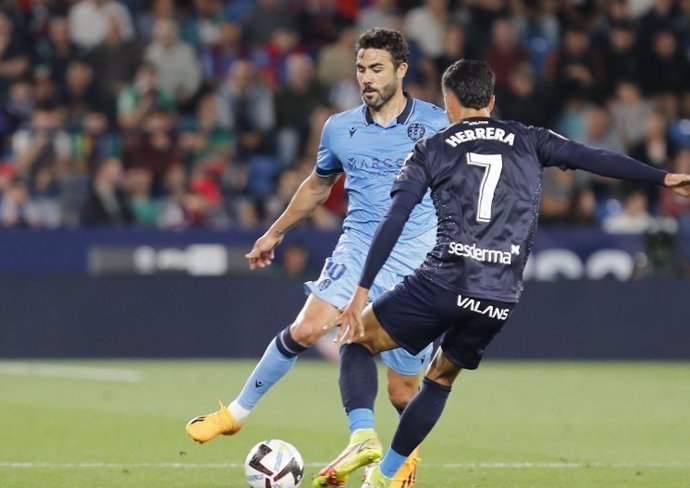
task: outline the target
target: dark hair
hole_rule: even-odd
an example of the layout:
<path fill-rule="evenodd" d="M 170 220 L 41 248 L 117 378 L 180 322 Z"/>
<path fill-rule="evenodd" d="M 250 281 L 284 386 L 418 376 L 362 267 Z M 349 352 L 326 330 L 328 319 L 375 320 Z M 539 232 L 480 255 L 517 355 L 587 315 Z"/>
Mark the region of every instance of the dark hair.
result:
<path fill-rule="evenodd" d="M 442 77 L 442 85 L 445 90 L 451 90 L 463 106 L 467 108 L 471 108 L 479 110 L 488 106 L 494 91 L 495 77 L 493 72 L 486 62 L 478 60 L 472 60 L 460 59 L 447 68 Z"/>
<path fill-rule="evenodd" d="M 400 32 L 393 30 L 378 28 L 373 28 L 364 32 L 359 38 L 355 46 L 356 53 L 361 49 L 380 49 L 388 51 L 391 56 L 393 63 L 396 68 L 403 63 L 407 63 L 408 59 L 408 47 L 407 43 Z"/>

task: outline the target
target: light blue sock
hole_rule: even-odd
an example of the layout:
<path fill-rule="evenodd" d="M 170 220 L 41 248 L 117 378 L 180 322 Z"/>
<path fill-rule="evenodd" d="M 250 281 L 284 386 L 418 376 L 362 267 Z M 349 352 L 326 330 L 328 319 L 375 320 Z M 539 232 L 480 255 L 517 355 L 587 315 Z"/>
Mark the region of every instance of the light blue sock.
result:
<path fill-rule="evenodd" d="M 248 410 L 252 410 L 265 393 L 288 372 L 297 361 L 298 356 L 294 355 L 290 357 L 283 353 L 276 344 L 276 339 L 273 339 L 267 348 L 263 356 L 249 377 L 242 390 L 236 400 L 239 405 Z"/>
<path fill-rule="evenodd" d="M 386 452 L 380 464 L 380 470 L 386 477 L 391 478 L 395 475 L 407 458 L 407 457 L 400 454 L 391 448 Z"/>
<path fill-rule="evenodd" d="M 356 408 L 347 413 L 348 416 L 350 435 L 356 430 L 363 429 L 374 429 L 374 414 L 373 410 L 366 408 Z"/>

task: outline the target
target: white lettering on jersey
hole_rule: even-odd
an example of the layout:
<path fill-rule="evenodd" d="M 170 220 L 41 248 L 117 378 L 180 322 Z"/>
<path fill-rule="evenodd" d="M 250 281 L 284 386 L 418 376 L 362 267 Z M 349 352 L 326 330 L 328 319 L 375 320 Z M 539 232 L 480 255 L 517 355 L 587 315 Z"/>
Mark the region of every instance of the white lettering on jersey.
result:
<path fill-rule="evenodd" d="M 445 139 L 445 142 L 453 147 L 455 147 L 464 142 L 480 139 L 491 140 L 497 140 L 513 147 L 515 139 L 515 134 L 511 132 L 506 134 L 506 131 L 500 128 L 487 127 L 485 128 L 466 129 L 459 131 Z"/>
<path fill-rule="evenodd" d="M 449 254 L 461 257 L 466 257 L 481 262 L 485 262 L 506 265 L 512 265 L 512 254 L 519 254 L 519 245 L 516 252 L 516 250 L 514 246 L 511 251 L 512 252 L 479 248 L 474 243 L 471 245 L 455 242 L 451 242 L 448 244 Z"/>
<path fill-rule="evenodd" d="M 490 305 L 484 306 L 481 301 L 473 298 L 465 297 L 458 295 L 457 305 L 463 308 L 479 314 L 486 315 L 494 319 L 503 320 L 507 320 L 510 312 L 510 308 L 501 308 Z"/>

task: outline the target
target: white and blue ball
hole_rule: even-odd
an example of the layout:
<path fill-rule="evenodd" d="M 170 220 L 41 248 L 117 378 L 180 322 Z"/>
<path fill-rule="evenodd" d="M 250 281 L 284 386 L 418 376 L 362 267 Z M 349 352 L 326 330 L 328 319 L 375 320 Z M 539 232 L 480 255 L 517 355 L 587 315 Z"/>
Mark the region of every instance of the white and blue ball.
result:
<path fill-rule="evenodd" d="M 272 439 L 260 442 L 249 451 L 245 461 L 245 474 L 250 488 L 296 488 L 300 486 L 304 473 L 304 463 L 301 455 L 297 449 L 291 444 L 281 440 Z"/>

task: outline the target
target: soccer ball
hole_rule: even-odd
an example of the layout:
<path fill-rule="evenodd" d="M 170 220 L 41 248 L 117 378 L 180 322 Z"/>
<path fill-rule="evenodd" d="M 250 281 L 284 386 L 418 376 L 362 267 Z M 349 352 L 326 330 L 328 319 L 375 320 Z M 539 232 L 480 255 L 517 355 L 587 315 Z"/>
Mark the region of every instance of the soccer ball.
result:
<path fill-rule="evenodd" d="M 249 452 L 245 461 L 245 473 L 250 488 L 296 488 L 300 486 L 304 472 L 304 464 L 301 454 L 294 446 L 284 441 L 273 439 L 257 443 Z"/>

